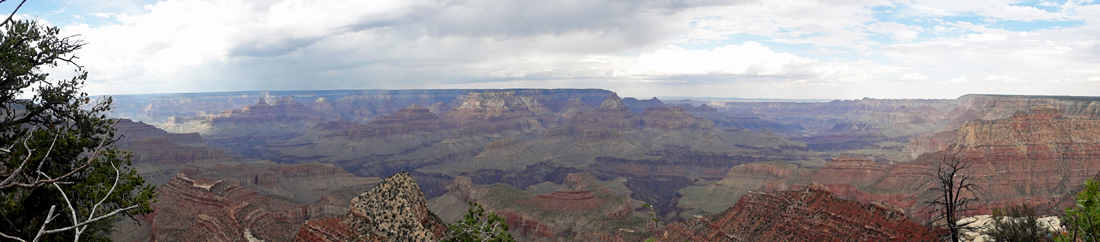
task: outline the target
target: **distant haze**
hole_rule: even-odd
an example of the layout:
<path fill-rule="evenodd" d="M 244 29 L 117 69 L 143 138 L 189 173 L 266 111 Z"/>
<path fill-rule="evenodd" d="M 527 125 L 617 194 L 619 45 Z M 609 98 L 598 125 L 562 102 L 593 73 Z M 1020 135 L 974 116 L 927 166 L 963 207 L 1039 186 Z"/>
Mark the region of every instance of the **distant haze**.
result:
<path fill-rule="evenodd" d="M 89 44 L 77 53 L 90 74 L 86 90 L 94 95 L 119 94 L 284 90 L 494 88 L 603 88 L 627 97 L 734 97 L 756 99 L 954 98 L 969 93 L 1040 95 L 1100 95 L 1100 3 L 1093 1 L 942 1 L 649 1 L 619 0 L 555 1 L 333 0 L 329 1 L 97 0 L 31 0 L 19 11 L 21 18 L 38 18 L 62 28 L 65 35 L 78 35 Z M 71 75 L 71 66 L 48 70 L 58 78 Z M 9 12 L 16 4 L 0 3 L 0 12 Z"/>

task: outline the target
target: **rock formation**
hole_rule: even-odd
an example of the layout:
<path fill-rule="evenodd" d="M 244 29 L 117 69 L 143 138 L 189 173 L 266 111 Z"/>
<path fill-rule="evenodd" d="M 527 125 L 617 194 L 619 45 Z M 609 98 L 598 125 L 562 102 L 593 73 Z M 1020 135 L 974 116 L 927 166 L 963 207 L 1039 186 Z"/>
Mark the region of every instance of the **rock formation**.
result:
<path fill-rule="evenodd" d="M 589 113 L 579 114 L 572 117 L 572 123 L 584 127 L 588 130 L 611 129 L 637 128 L 641 126 L 642 120 L 623 103 L 622 99 L 615 94 L 613 94 L 606 99 L 596 109 Z"/>
<path fill-rule="evenodd" d="M 287 96 L 276 100 L 269 104 L 262 97 L 254 104 L 241 109 L 226 110 L 217 115 L 209 115 L 190 117 L 174 117 L 157 127 L 172 132 L 196 132 L 208 138 L 220 138 L 246 136 L 275 136 L 289 134 L 302 134 L 318 123 L 322 122 L 326 119 L 318 115 L 291 96 Z"/>
<path fill-rule="evenodd" d="M 588 174 L 572 173 L 565 178 L 562 184 L 544 183 L 525 190 L 520 190 L 505 184 L 483 185 L 475 185 L 466 177 L 459 177 L 444 196 L 432 199 L 430 203 L 434 211 L 441 211 L 441 217 L 445 220 L 457 220 L 466 210 L 466 200 L 484 205 L 487 211 L 494 212 L 504 217 L 510 228 L 510 232 L 520 241 L 556 241 L 560 239 L 579 241 L 599 240 L 604 241 L 628 241 L 641 240 L 637 233 L 623 233 L 623 231 L 644 231 L 645 219 L 633 210 L 640 207 L 640 203 L 630 199 L 628 189 L 623 185 L 624 179 L 601 181 Z"/>
<path fill-rule="evenodd" d="M 427 202 L 412 176 L 407 173 L 397 173 L 383 181 L 368 191 L 352 199 L 349 212 L 344 217 L 312 221 L 308 222 L 299 229 L 295 241 L 433 241 L 441 237 L 446 231 L 446 227 L 439 218 L 428 209 Z"/>
<path fill-rule="evenodd" d="M 288 241 L 294 238 L 294 232 L 306 221 L 340 216 L 348 212 L 346 205 L 355 195 L 354 191 L 361 191 L 377 183 L 382 179 L 357 177 L 329 164 L 241 164 L 235 165 L 216 165 L 209 167 L 186 166 L 165 183 L 157 186 L 158 200 L 153 205 L 154 213 L 139 218 L 140 224 L 127 220 L 116 223 L 116 229 L 125 233 L 116 232 L 111 239 L 118 241 L 230 241 L 256 239 L 270 241 Z"/>
<path fill-rule="evenodd" d="M 527 96 L 516 95 L 516 91 L 502 91 L 498 92 L 472 92 L 463 98 L 462 105 L 445 113 L 442 117 L 449 127 L 471 129 L 475 132 L 483 132 L 494 133 L 509 130 L 524 130 L 544 127 L 540 117 L 551 118 L 555 115 L 540 104 L 536 98 Z"/>
<path fill-rule="evenodd" d="M 935 241 L 935 234 L 930 233 L 928 228 L 909 219 L 901 209 L 889 205 L 875 204 L 863 204 L 858 202 L 838 199 L 826 187 L 816 184 L 811 185 L 799 191 L 753 192 L 742 197 L 734 207 L 714 215 L 698 217 L 681 223 L 669 224 L 660 235 L 665 241 L 862 241 Z"/>
<path fill-rule="evenodd" d="M 284 232 L 292 229 L 303 221 L 293 221 L 287 210 L 298 210 L 291 203 L 261 196 L 257 193 L 239 186 L 225 184 L 218 180 L 194 179 L 179 173 L 175 178 L 158 188 L 159 200 L 154 206 L 155 213 L 152 220 L 153 241 L 222 241 L 291 240 L 293 234 Z"/>
<path fill-rule="evenodd" d="M 159 185 L 164 183 L 173 178 L 183 165 L 205 166 L 236 163 L 235 159 L 229 154 L 221 150 L 209 149 L 203 141 L 200 135 L 196 133 L 169 133 L 150 125 L 139 122 L 133 122 L 127 119 L 122 119 L 114 126 L 122 137 L 116 143 L 121 150 L 132 152 L 132 164 L 139 174 L 150 184 Z"/>
<path fill-rule="evenodd" d="M 1100 169 L 1100 120 L 1061 116 L 1062 112 L 1050 106 L 1041 105 L 1030 110 L 1017 112 L 1010 118 L 986 121 L 978 120 L 969 122 L 960 129 L 951 150 L 956 158 L 973 163 L 970 173 L 983 188 L 980 195 L 988 201 L 987 206 L 1002 207 L 1023 202 L 1036 206 L 1050 199 L 1066 194 L 1076 193 L 1076 188 L 1086 180 L 1094 177 Z M 939 157 L 921 157 L 935 159 Z"/>

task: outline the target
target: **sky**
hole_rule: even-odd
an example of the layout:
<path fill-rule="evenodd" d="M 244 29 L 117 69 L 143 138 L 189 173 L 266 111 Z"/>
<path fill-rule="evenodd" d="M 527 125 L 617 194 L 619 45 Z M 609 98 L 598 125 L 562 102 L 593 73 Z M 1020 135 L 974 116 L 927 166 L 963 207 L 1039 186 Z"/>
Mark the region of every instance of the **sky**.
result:
<path fill-rule="evenodd" d="M 160 93 L 286 90 L 489 88 L 600 88 L 614 91 L 625 97 L 721 97 L 798 99 L 919 98 L 955 98 L 965 93 L 1100 96 L 1100 3 L 1093 1 L 936 0 L 932 1 L 850 0 L 749 0 L 719 1 L 697 0 L 583 0 L 543 1 L 519 0 L 216 0 L 28 0 L 16 17 L 35 18 L 61 28 L 63 35 L 77 35 L 87 44 L 75 54 L 89 74 L 84 90 L 93 95 Z M 48 69 L 54 77 L 72 76 L 72 66 Z M 19 0 L 0 3 L 0 12 L 10 12 Z"/>

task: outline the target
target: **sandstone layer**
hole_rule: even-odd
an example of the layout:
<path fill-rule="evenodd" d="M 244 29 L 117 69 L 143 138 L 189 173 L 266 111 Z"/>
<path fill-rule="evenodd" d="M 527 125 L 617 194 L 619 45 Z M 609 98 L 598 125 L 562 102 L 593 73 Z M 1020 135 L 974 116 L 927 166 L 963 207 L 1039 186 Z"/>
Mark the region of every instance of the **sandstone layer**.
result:
<path fill-rule="evenodd" d="M 861 241 L 931 241 L 936 239 L 929 229 L 909 219 L 901 209 L 889 205 L 875 204 L 863 204 L 858 202 L 838 199 L 824 186 L 813 184 L 799 191 L 780 191 L 764 193 L 754 192 L 743 196 L 734 207 L 714 215 L 699 217 L 680 223 L 669 224 L 660 235 L 666 241 Z"/>

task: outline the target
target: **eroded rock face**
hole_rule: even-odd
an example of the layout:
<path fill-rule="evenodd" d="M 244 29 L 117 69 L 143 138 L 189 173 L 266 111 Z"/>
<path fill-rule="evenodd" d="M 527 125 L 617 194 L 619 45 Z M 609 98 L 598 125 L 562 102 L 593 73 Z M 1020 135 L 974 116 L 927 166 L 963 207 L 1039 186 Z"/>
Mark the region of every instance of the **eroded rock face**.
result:
<path fill-rule="evenodd" d="M 154 206 L 155 214 L 152 220 L 153 241 L 252 241 L 257 239 L 268 241 L 285 241 L 293 238 L 293 233 L 285 232 L 291 230 L 303 221 L 297 221 L 285 211 L 296 210 L 295 205 L 285 201 L 264 197 L 253 191 L 240 186 L 226 184 L 219 180 L 194 179 L 179 173 L 175 178 L 158 188 L 158 201 Z"/>
<path fill-rule="evenodd" d="M 1094 177 L 1100 169 L 1100 120 L 1075 117 L 1065 117 L 1052 106 L 1039 106 L 1028 111 L 1017 112 L 1010 118 L 986 121 L 971 121 L 961 128 L 952 148 L 956 157 L 972 163 L 971 172 L 978 184 L 984 188 L 981 195 L 989 201 L 987 205 L 995 207 L 1028 201 L 1039 203 L 1066 194 L 1076 193 L 1078 187 L 1086 180 Z M 921 157 L 935 160 L 943 156 Z"/>
<path fill-rule="evenodd" d="M 624 104 L 621 98 L 617 94 L 613 94 L 601 103 L 601 105 L 591 112 L 576 115 L 571 118 L 571 123 L 582 127 L 586 130 L 616 129 L 639 128 L 642 124 L 642 120 Z"/>
<path fill-rule="evenodd" d="M 133 152 L 132 160 L 134 167 L 143 178 L 151 184 L 158 185 L 162 184 L 173 178 L 179 171 L 181 166 L 188 165 L 202 165 L 227 164 L 236 162 L 231 155 L 220 150 L 208 149 L 198 133 L 169 133 L 147 124 L 139 122 L 133 122 L 127 119 L 121 119 L 115 126 L 122 138 L 116 143 L 121 150 Z"/>
<path fill-rule="evenodd" d="M 347 204 L 357 193 L 381 181 L 378 177 L 370 178 L 356 177 L 330 164 L 309 163 L 305 164 L 251 164 L 235 163 L 237 165 L 185 166 L 164 183 L 157 186 L 158 200 L 153 206 L 154 213 L 139 218 L 140 224 L 127 220 L 115 222 L 116 230 L 112 235 L 112 240 L 119 241 L 247 241 L 251 238 L 269 241 L 287 241 L 293 239 L 296 229 L 307 221 L 341 216 L 348 212 Z"/>
<path fill-rule="evenodd" d="M 909 211 L 920 210 L 920 198 L 934 183 L 932 176 L 935 165 L 945 159 L 955 159 L 970 163 L 970 168 L 964 171 L 980 189 L 975 190 L 981 202 L 971 214 L 989 213 L 992 208 L 1003 207 L 1025 203 L 1039 210 L 1051 209 L 1049 201 L 1063 201 L 1066 194 L 1074 194 L 1085 180 L 1093 178 L 1100 168 L 1100 120 L 1077 117 L 1066 117 L 1051 106 L 1041 105 L 1028 111 L 1021 111 L 1008 118 L 993 120 L 976 120 L 968 122 L 959 129 L 952 145 L 941 151 L 923 154 L 913 162 L 888 165 L 866 164 L 861 166 L 851 162 L 828 164 L 806 180 L 826 183 L 840 197 L 865 202 L 886 202 L 897 205 Z M 871 194 L 863 191 L 878 191 Z"/>
<path fill-rule="evenodd" d="M 498 92 L 472 92 L 465 96 L 460 106 L 444 114 L 442 118 L 448 126 L 456 128 L 460 127 L 473 129 L 477 132 L 485 132 L 492 133 L 507 130 L 520 130 L 536 128 L 542 128 L 544 124 L 538 119 L 543 116 L 548 118 L 556 116 L 540 104 L 535 97 L 529 96 L 516 95 L 516 91 L 500 91 Z"/>
<path fill-rule="evenodd" d="M 718 214 L 700 217 L 683 222 L 670 224 L 665 228 L 668 236 L 662 240 L 669 241 L 833 241 L 931 241 L 935 238 L 928 228 L 909 219 L 902 210 L 892 206 L 877 204 L 863 204 L 858 202 L 838 199 L 825 187 L 815 183 L 806 188 L 798 191 L 782 191 L 763 193 L 755 192 L 747 194 L 733 207 Z"/>
<path fill-rule="evenodd" d="M 323 122 L 325 118 L 318 115 L 291 96 L 285 96 L 274 101 L 269 104 L 265 99 L 261 98 L 253 105 L 240 109 L 226 110 L 217 115 L 206 115 L 187 117 L 174 117 L 157 126 L 160 128 L 175 133 L 197 132 L 207 138 L 235 137 L 248 135 L 271 136 L 290 134 L 302 134 L 318 123 Z"/>
<path fill-rule="evenodd" d="M 343 217 L 308 222 L 299 229 L 295 241 L 433 241 L 439 239 L 446 231 L 446 227 L 439 218 L 428 209 L 427 202 L 412 176 L 403 172 L 394 175 L 386 179 L 370 190 L 352 199 L 349 212 Z"/>

